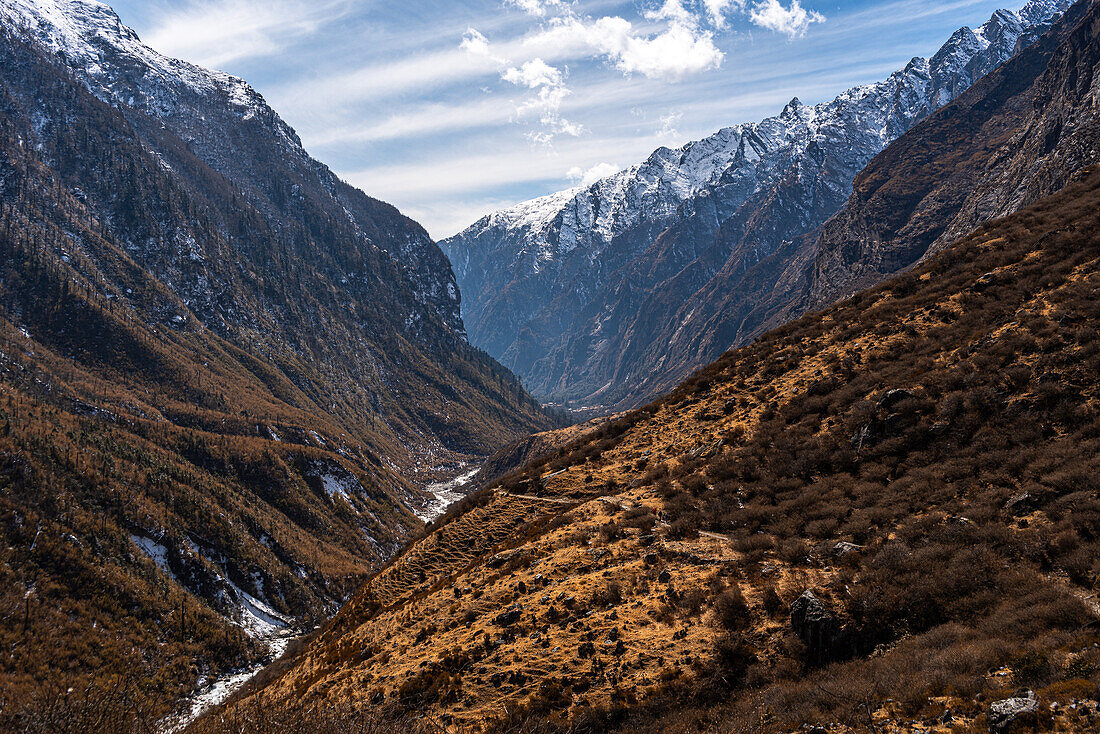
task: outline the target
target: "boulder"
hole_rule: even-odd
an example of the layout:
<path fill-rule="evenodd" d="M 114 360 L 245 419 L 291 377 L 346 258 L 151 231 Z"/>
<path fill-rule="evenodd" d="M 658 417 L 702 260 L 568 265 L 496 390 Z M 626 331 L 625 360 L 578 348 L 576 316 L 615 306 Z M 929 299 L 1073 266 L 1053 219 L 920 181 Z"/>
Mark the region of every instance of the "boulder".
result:
<path fill-rule="evenodd" d="M 883 410 L 888 412 L 893 411 L 896 406 L 905 400 L 915 397 L 914 393 L 908 390 L 902 389 L 892 389 L 887 391 L 879 401 L 878 406 Z"/>
<path fill-rule="evenodd" d="M 1037 699 L 1030 697 L 1004 699 L 991 704 L 987 713 L 990 730 L 992 734 L 1008 734 L 1014 730 L 1033 725 L 1037 722 L 1039 706 Z"/>
<path fill-rule="evenodd" d="M 838 541 L 833 545 L 832 554 L 835 557 L 843 557 L 853 552 L 857 552 L 863 549 L 863 546 L 845 541 Z"/>
<path fill-rule="evenodd" d="M 494 620 L 495 625 L 503 627 L 513 625 L 521 619 L 522 613 L 520 609 L 516 608 L 512 608 L 498 615 Z"/>
<path fill-rule="evenodd" d="M 806 590 L 791 604 L 790 615 L 792 630 L 805 643 L 810 661 L 814 663 L 822 663 L 851 655 L 852 647 L 851 633 L 842 626 L 840 619 L 820 600 L 813 594 L 812 590 Z"/>
<path fill-rule="evenodd" d="M 1004 506 L 1004 510 L 1014 516 L 1027 514 L 1034 510 L 1038 505 L 1037 498 L 1033 495 L 1025 491 L 1015 495 L 1005 502 Z"/>

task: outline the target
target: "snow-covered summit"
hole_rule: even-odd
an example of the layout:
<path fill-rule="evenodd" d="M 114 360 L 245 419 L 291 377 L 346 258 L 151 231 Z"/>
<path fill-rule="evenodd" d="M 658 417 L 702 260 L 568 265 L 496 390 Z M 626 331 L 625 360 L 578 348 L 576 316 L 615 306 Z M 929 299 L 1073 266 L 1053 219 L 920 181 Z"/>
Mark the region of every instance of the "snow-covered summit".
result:
<path fill-rule="evenodd" d="M 1028 29 L 1048 22 L 1072 4 L 1071 0 L 1031 0 L 1019 11 L 999 10 L 979 29 L 960 28 L 931 59 L 917 58 L 882 82 L 851 88 L 830 101 L 809 107 L 794 98 L 779 115 L 757 122 L 727 127 L 706 138 L 686 144 L 677 149 L 659 148 L 645 161 L 585 187 L 577 187 L 524 202 L 485 217 L 443 244 L 449 254 L 493 231 L 516 238 L 514 264 L 526 260 L 535 271 L 557 256 L 581 246 L 598 252 L 617 235 L 645 221 L 654 221 L 674 214 L 680 204 L 718 181 L 731 166 L 755 167 L 775 156 L 785 157 L 789 146 L 804 148 L 830 131 L 845 129 L 871 132 L 880 142 L 880 149 L 910 126 L 919 117 L 951 101 L 975 80 L 975 73 L 967 68 L 986 53 L 998 64 L 1010 57 L 1019 36 Z M 760 187 L 769 183 L 768 175 L 759 178 Z"/>
<path fill-rule="evenodd" d="M 112 8 L 95 0 L 0 0 L 0 19 L 18 34 L 38 43 L 58 56 L 62 62 L 78 74 L 95 95 L 113 104 L 123 104 L 159 115 L 179 113 L 181 105 L 190 96 L 222 98 L 242 120 L 263 115 L 276 125 L 278 134 L 288 144 L 301 150 L 301 143 L 294 131 L 272 112 L 261 95 L 240 78 L 162 55 L 142 42 L 135 31 L 125 25 Z"/>

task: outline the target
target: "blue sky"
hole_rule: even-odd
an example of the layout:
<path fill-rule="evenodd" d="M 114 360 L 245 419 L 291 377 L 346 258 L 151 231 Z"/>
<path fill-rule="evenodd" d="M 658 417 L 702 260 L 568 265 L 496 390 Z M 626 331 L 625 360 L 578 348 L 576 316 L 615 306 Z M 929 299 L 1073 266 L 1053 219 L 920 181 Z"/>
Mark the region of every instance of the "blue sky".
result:
<path fill-rule="evenodd" d="M 928 56 L 960 25 L 980 26 L 1000 4 L 986 0 L 632 0 L 401 0 L 115 0 L 112 7 L 151 45 L 165 53 L 246 78 L 298 132 L 310 153 L 367 193 L 395 204 L 440 238 L 453 234 L 487 212 L 631 165 L 661 145 L 676 146 L 726 126 L 775 114 L 794 95 L 808 104 L 831 98 L 850 86 L 880 80 L 915 55 Z"/>

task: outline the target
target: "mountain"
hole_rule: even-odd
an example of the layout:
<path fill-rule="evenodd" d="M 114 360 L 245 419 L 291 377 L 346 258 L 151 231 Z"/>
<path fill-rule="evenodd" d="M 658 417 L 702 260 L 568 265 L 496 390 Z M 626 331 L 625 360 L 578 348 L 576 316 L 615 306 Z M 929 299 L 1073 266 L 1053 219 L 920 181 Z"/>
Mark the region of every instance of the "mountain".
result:
<path fill-rule="evenodd" d="M 194 684 L 267 655 L 265 640 L 323 619 L 411 535 L 419 531 L 428 494 L 423 485 L 441 470 L 490 453 L 510 440 L 556 424 L 508 371 L 466 342 L 453 275 L 444 256 L 419 225 L 344 183 L 307 155 L 293 131 L 242 80 L 165 58 L 142 44 L 107 6 L 88 0 L 0 0 L 0 463 L 0 636 L 7 651 L 0 663 L 0 731 L 145 730 Z M 94 724 L 87 703 L 99 694 L 131 702 L 123 721 Z"/>
<path fill-rule="evenodd" d="M 810 107 L 794 98 L 779 115 L 757 123 L 737 125 L 676 150 L 659 148 L 647 161 L 588 186 L 537 199 L 486 217 L 442 244 L 465 295 L 464 316 L 472 340 L 519 374 L 534 394 L 579 405 L 630 407 L 674 385 L 693 369 L 754 335 L 750 324 L 731 335 L 707 328 L 719 297 L 736 293 L 734 309 L 745 318 L 769 292 L 769 283 L 745 278 L 747 270 L 780 251 L 793 261 L 792 242 L 815 229 L 840 209 L 852 191 L 852 179 L 888 144 L 1037 38 L 1071 0 L 1032 0 L 1018 12 L 998 11 L 979 29 L 961 28 L 931 59 L 915 58 L 883 82 L 851 89 L 831 101 Z"/>
<path fill-rule="evenodd" d="M 825 232 L 882 232 L 883 238 L 830 239 L 906 252 L 917 261 L 906 272 L 731 350 L 656 402 L 602 424 L 464 500 L 371 579 L 307 647 L 236 705 L 197 724 L 195 732 L 359 722 L 375 731 L 402 731 L 408 719 L 458 731 L 621 732 L 968 731 L 1092 731 L 1100 714 L 1099 606 L 1100 500 L 1100 168 L 1095 157 L 1100 1 L 1087 0 L 1072 6 L 1042 40 L 889 146 L 848 203 L 867 216 L 839 215 Z M 923 247 L 973 214 L 965 201 L 1019 203 L 1062 178 L 1066 186 L 943 245 Z M 962 202 L 953 194 L 961 181 L 971 182 Z"/>

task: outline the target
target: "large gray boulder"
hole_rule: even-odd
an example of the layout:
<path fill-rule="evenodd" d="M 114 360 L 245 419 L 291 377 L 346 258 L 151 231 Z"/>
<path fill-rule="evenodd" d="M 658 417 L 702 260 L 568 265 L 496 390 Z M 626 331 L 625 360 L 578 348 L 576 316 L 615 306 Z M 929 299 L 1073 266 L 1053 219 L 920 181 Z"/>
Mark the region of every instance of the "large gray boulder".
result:
<path fill-rule="evenodd" d="M 1016 728 L 1035 723 L 1040 705 L 1037 700 L 1029 695 L 1028 697 L 1009 698 L 992 703 L 987 713 L 990 731 L 994 734 L 1007 734 Z"/>

